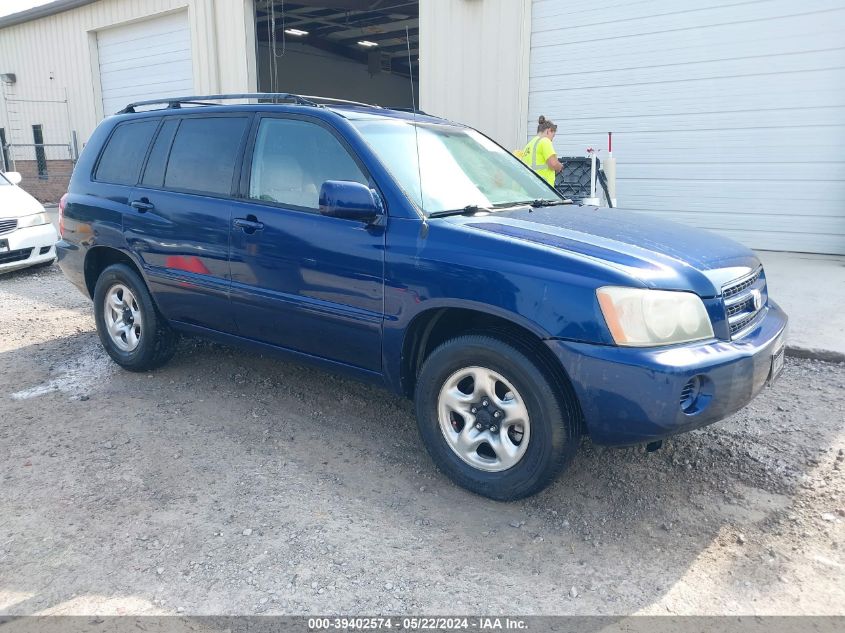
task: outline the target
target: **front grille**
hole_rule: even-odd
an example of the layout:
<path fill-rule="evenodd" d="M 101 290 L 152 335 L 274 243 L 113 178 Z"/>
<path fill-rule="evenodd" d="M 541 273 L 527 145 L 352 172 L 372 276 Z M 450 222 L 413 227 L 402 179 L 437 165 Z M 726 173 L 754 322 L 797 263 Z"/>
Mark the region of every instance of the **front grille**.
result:
<path fill-rule="evenodd" d="M 7 233 L 13 231 L 17 228 L 17 219 L 0 219 L 0 234 Z"/>
<path fill-rule="evenodd" d="M 765 278 L 762 267 L 758 267 L 753 273 L 722 286 L 722 298 L 729 327 L 731 338 L 738 338 L 753 324 L 761 313 L 767 301 L 767 295 Z"/>
<path fill-rule="evenodd" d="M 9 251 L 4 253 L 0 253 L 0 264 L 4 264 L 14 262 L 21 261 L 29 258 L 33 248 L 29 248 L 27 249 L 21 249 Z"/>
<path fill-rule="evenodd" d="M 749 298 L 742 302 L 737 304 L 732 305 L 726 308 L 727 314 L 729 318 L 741 313 L 746 312 L 753 310 L 753 298 Z"/>
<path fill-rule="evenodd" d="M 742 316 L 739 320 L 730 324 L 730 328 L 732 337 L 736 334 L 744 329 L 753 322 L 757 315 L 756 311 L 755 313 Z"/>
<path fill-rule="evenodd" d="M 759 267 L 756 271 L 746 278 L 743 278 L 737 282 L 732 282 L 733 285 L 723 286 L 723 299 L 727 300 L 741 293 L 752 286 L 759 278 L 762 272 L 762 267 Z"/>

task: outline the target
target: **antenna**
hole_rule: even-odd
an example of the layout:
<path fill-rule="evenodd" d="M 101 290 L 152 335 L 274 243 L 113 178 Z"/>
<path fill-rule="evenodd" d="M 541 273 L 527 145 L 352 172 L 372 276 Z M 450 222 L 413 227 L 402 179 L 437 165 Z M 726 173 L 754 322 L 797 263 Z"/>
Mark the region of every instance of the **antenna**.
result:
<path fill-rule="evenodd" d="M 414 125 L 416 156 L 417 154 L 418 179 L 420 194 L 420 206 L 424 214 L 424 198 L 421 174 L 421 167 L 419 145 L 417 121 L 417 108 L 415 98 L 415 93 L 413 81 L 413 69 L 411 53 L 409 29 L 406 24 L 406 41 L 408 56 L 410 84 L 411 89 L 412 107 Z"/>

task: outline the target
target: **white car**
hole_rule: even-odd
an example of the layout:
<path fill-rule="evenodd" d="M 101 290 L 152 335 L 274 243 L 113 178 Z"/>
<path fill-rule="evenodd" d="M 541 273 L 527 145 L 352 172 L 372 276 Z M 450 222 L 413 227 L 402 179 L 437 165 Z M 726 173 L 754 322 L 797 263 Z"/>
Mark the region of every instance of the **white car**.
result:
<path fill-rule="evenodd" d="M 55 245 L 58 240 L 57 233 L 42 205 L 33 197 L 18 186 L 22 176 L 16 172 L 0 172 L 0 273 L 38 265 L 46 265 L 52 263 L 56 257 Z"/>

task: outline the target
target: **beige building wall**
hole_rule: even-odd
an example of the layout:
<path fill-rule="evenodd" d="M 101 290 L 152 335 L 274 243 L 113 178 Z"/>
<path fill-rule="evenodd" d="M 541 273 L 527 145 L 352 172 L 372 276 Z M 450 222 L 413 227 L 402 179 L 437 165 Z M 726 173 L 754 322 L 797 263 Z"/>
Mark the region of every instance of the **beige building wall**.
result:
<path fill-rule="evenodd" d="M 45 17 L 0 29 L 0 73 L 16 73 L 17 83 L 0 91 L 19 99 L 64 99 L 67 94 L 68 106 L 18 103 L 13 108 L 12 124 L 20 129 L 19 135 L 29 140 L 10 139 L 19 142 L 31 142 L 31 124 L 37 119 L 49 118 L 44 125 L 45 143 L 67 143 L 68 127 L 77 132 L 80 148 L 104 115 L 99 81 L 96 34 L 101 30 L 175 11 L 187 11 L 191 32 L 194 86 L 195 93 L 242 92 L 253 91 L 257 88 L 253 0 L 100 0 L 90 4 Z M 0 125 L 9 137 L 10 122 L 5 119 L 9 109 L 0 94 Z"/>
<path fill-rule="evenodd" d="M 522 148 L 527 139 L 528 85 L 532 0 L 420 0 L 420 107 L 424 111 L 476 127 L 509 149 Z"/>

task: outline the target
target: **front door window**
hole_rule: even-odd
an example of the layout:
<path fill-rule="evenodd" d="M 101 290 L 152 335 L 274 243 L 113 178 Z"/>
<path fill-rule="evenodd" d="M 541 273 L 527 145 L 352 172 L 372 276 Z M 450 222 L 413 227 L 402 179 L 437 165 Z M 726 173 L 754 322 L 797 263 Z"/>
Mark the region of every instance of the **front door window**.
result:
<path fill-rule="evenodd" d="M 315 211 L 319 208 L 319 194 L 322 183 L 328 180 L 344 180 L 367 184 L 367 179 L 355 161 L 332 133 L 318 124 L 294 119 L 276 119 L 268 118 L 261 121 L 256 138 L 251 170 L 249 197 L 256 200 Z"/>

